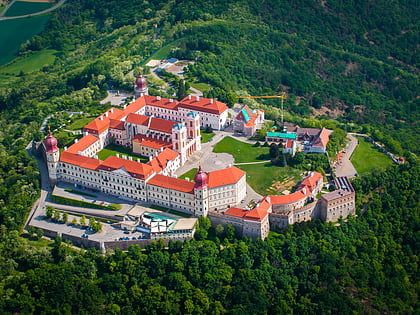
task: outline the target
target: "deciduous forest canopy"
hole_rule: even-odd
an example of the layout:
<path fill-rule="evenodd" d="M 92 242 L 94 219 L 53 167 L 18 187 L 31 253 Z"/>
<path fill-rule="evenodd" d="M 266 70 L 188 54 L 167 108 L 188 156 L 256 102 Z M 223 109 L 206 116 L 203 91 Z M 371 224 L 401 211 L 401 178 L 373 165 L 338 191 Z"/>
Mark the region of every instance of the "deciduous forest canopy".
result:
<path fill-rule="evenodd" d="M 419 25 L 420 8 L 417 1 L 277 1 L 218 1 L 68 0 L 65 5 L 53 12 L 44 31 L 22 44 L 15 62 L 45 50 L 56 51 L 54 62 L 36 71 L 23 71 L 17 76 L 0 69 L 0 313 L 26 313 L 132 314 L 261 313 L 394 313 L 409 314 L 418 311 L 419 197 L 419 169 L 415 155 L 419 153 Z M 189 80 L 209 84 L 214 89 L 209 92 L 223 100 L 243 90 L 253 95 L 274 95 L 286 90 L 289 96 L 285 103 L 289 119 L 298 123 L 313 116 L 330 122 L 327 112 L 339 112 L 335 123 L 345 130 L 367 133 L 387 146 L 393 153 L 405 156 L 408 163 L 355 180 L 358 215 L 336 225 L 317 221 L 297 224 L 281 234 L 273 233 L 264 241 L 237 238 L 231 231 L 210 230 L 207 238 L 182 243 L 170 243 L 167 250 L 158 242 L 143 251 L 136 246 L 104 256 L 93 250 L 73 251 L 58 239 L 51 247 L 37 246 L 19 236 L 29 210 L 39 194 L 39 173 L 36 163 L 25 150 L 29 142 L 44 137 L 39 131 L 42 121 L 52 113 L 69 110 L 99 113 L 108 107 L 99 103 L 109 86 L 131 90 L 134 78 L 128 73 L 144 63 L 150 55 L 166 45 L 174 45 L 169 55 L 196 61 L 186 69 Z M 267 116 L 278 119 L 278 100 L 265 100 Z M 155 40 L 153 24 L 157 24 L 157 36 Z M 59 124 L 59 114 L 51 122 Z"/>

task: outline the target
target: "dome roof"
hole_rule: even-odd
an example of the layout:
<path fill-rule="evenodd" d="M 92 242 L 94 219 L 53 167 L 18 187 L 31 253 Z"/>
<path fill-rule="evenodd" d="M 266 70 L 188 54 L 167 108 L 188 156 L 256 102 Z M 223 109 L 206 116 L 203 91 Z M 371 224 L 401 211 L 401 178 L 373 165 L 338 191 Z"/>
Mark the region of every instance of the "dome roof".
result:
<path fill-rule="evenodd" d="M 53 153 L 58 151 L 59 149 L 57 145 L 58 145 L 58 142 L 56 138 L 52 135 L 51 131 L 50 131 L 48 136 L 45 141 L 46 151 L 48 153 Z"/>
<path fill-rule="evenodd" d="M 142 90 L 146 89 L 146 78 L 144 78 L 141 74 L 137 77 L 136 82 L 136 89 L 138 90 Z"/>
<path fill-rule="evenodd" d="M 200 165 L 198 172 L 195 174 L 194 179 L 195 183 L 194 188 L 201 189 L 207 187 L 207 175 L 204 171 L 203 173 L 202 169 Z"/>

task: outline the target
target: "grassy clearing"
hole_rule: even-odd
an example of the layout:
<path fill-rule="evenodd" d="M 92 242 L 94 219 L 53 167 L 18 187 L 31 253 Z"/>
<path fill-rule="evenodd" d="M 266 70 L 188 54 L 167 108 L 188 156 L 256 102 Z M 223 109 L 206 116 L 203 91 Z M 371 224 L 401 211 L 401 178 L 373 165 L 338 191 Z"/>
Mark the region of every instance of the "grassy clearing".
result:
<path fill-rule="evenodd" d="M 98 153 L 98 158 L 101 160 L 105 160 L 109 157 L 112 156 L 116 156 L 118 152 L 122 158 L 122 154 L 133 157 L 133 161 L 137 161 L 139 158 L 142 163 L 146 163 L 148 160 L 149 162 L 148 158 L 142 157 L 138 155 L 132 153 L 132 151 L 128 149 L 114 144 L 110 144 L 105 148 Z"/>
<path fill-rule="evenodd" d="M 301 171 L 290 167 L 277 167 L 270 163 L 265 163 L 263 164 L 242 165 L 236 166 L 246 172 L 247 172 L 247 183 L 258 193 L 262 195 L 273 194 L 279 194 L 286 189 L 290 190 L 298 183 L 302 180 Z"/>
<path fill-rule="evenodd" d="M 54 3 L 42 2 L 34 2 L 16 1 L 8 10 L 5 15 L 6 16 L 10 17 L 11 16 L 16 16 L 25 15 L 27 14 L 36 13 L 47 9 L 54 5 Z"/>
<path fill-rule="evenodd" d="M 201 92 L 208 91 L 210 90 L 211 86 L 209 84 L 201 82 L 189 82 L 191 86 L 201 91 Z"/>
<path fill-rule="evenodd" d="M 44 29 L 46 24 L 51 17 L 48 15 L 41 15 L 36 17 L 17 19 L 0 21 L 0 65 L 4 64 L 14 59 L 16 54 L 19 50 L 21 44 L 27 40 L 29 40 L 35 35 L 40 33 Z"/>
<path fill-rule="evenodd" d="M 162 47 L 156 51 L 148 58 L 143 62 L 143 64 L 147 64 L 150 60 L 155 59 L 160 60 L 169 58 L 169 55 L 172 49 L 177 48 L 180 42 L 180 39 L 178 39 Z"/>
<path fill-rule="evenodd" d="M 65 129 L 72 130 L 78 130 L 82 129 L 85 125 L 92 121 L 95 117 L 81 117 L 79 118 L 75 118 L 75 121 L 65 127 Z"/>
<path fill-rule="evenodd" d="M 189 218 L 193 215 L 186 213 L 185 213 L 181 211 L 176 210 L 167 208 L 162 206 L 155 205 L 151 205 L 150 208 L 153 209 L 161 211 L 166 213 L 175 215 L 181 217 L 185 218 Z"/>
<path fill-rule="evenodd" d="M 180 179 L 184 179 L 189 178 L 190 181 L 194 179 L 194 177 L 198 170 L 197 168 L 194 168 L 190 170 L 179 177 Z"/>
<path fill-rule="evenodd" d="M 389 167 L 389 166 L 393 165 L 392 161 L 383 153 L 378 150 L 375 146 L 361 137 L 358 137 L 358 145 L 352 155 L 350 159 L 356 169 L 359 175 L 363 175 L 371 173 L 374 170 L 378 170 L 382 171 Z"/>
<path fill-rule="evenodd" d="M 220 153 L 227 153 L 231 154 L 234 158 L 236 163 L 256 162 L 270 159 L 269 154 L 269 147 L 253 147 L 253 145 L 236 140 L 230 137 L 226 137 L 218 143 L 213 150 L 213 152 Z"/>
<path fill-rule="evenodd" d="M 22 72 L 27 73 L 38 71 L 43 67 L 51 64 L 55 61 L 57 50 L 43 50 L 29 55 L 22 58 L 19 58 L 15 61 L 0 68 L 0 72 L 3 73 L 12 74 L 16 75 Z"/>
<path fill-rule="evenodd" d="M 22 239 L 27 245 L 32 246 L 38 249 L 49 247 L 51 247 L 52 246 L 54 242 L 50 240 L 45 238 L 41 238 L 39 239 L 35 236 L 29 236 L 29 234 L 21 234 Z"/>
<path fill-rule="evenodd" d="M 210 139 L 212 139 L 215 135 L 215 133 L 211 132 L 212 133 L 208 133 L 203 130 L 200 131 L 201 137 L 201 141 L 202 143 L 206 143 L 210 141 Z"/>

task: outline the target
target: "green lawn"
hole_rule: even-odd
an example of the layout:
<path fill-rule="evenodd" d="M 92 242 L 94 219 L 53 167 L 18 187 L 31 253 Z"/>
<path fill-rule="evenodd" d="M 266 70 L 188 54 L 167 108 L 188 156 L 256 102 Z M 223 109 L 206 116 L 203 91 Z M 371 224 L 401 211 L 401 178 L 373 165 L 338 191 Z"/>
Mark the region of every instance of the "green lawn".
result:
<path fill-rule="evenodd" d="M 189 82 L 191 86 L 201 91 L 201 92 L 208 91 L 210 90 L 211 86 L 209 84 L 201 82 Z"/>
<path fill-rule="evenodd" d="M 144 64 L 148 64 L 146 63 L 153 59 L 157 59 L 160 60 L 169 58 L 169 55 L 172 49 L 178 47 L 180 40 L 178 39 L 164 46 L 157 50 L 148 58 L 142 63 Z"/>
<path fill-rule="evenodd" d="M 270 163 L 246 165 L 238 165 L 237 167 L 247 172 L 247 183 L 258 193 L 262 195 L 273 194 L 279 194 L 286 189 L 290 190 L 302 180 L 301 171 L 288 166 L 289 167 L 278 167 L 273 165 Z"/>
<path fill-rule="evenodd" d="M 251 144 L 245 143 L 232 138 L 233 137 L 226 137 L 218 143 L 213 150 L 213 152 L 220 153 L 228 153 L 233 155 L 236 164 L 237 163 L 256 162 L 270 159 L 269 154 L 269 147 L 255 147 Z"/>
<path fill-rule="evenodd" d="M 208 133 L 204 131 L 206 130 L 201 130 L 200 133 L 202 138 L 201 141 L 202 143 L 206 143 L 210 141 L 209 140 L 215 136 L 215 133 L 214 132 Z"/>
<path fill-rule="evenodd" d="M 131 150 L 114 144 L 110 144 L 105 148 L 101 150 L 98 154 L 98 158 L 101 160 L 105 160 L 109 157 L 111 156 L 115 156 L 118 152 L 122 158 L 122 154 L 133 157 L 133 161 L 137 161 L 138 158 L 143 163 L 145 163 L 149 161 L 149 159 L 135 154 L 133 154 Z"/>
<path fill-rule="evenodd" d="M 55 61 L 57 50 L 42 50 L 44 51 L 39 51 L 22 58 L 19 58 L 15 61 L 0 68 L 0 72 L 3 73 L 13 74 L 17 75 L 21 72 L 28 73 L 36 71 L 39 71 L 42 67 L 47 66 L 51 64 Z"/>
<path fill-rule="evenodd" d="M 359 175 L 364 175 L 370 173 L 374 170 L 378 170 L 382 171 L 389 167 L 389 166 L 393 165 L 392 161 L 383 153 L 378 150 L 374 145 L 367 141 L 362 137 L 358 137 L 358 145 L 353 153 L 351 157 L 351 161 L 356 169 Z"/>
<path fill-rule="evenodd" d="M 194 168 L 190 170 L 179 177 L 181 179 L 189 178 L 190 181 L 194 179 L 194 177 L 198 170 L 197 168 Z"/>
<path fill-rule="evenodd" d="M 192 215 L 184 212 L 172 209 L 167 208 L 162 206 L 155 205 L 151 205 L 150 208 L 153 209 L 161 211 L 165 213 L 171 214 L 182 217 L 186 218 L 190 218 Z"/>
<path fill-rule="evenodd" d="M 39 12 L 49 8 L 54 5 L 54 3 L 42 2 L 34 2 L 16 1 L 8 10 L 5 15 L 6 16 L 10 17 L 11 16 L 17 16 L 29 14 Z"/>
<path fill-rule="evenodd" d="M 75 118 L 74 122 L 73 122 L 65 127 L 65 129 L 72 130 L 79 130 L 81 129 L 95 118 L 96 117 L 77 117 L 79 118 Z"/>
<path fill-rule="evenodd" d="M 21 44 L 27 40 L 29 40 L 35 35 L 40 33 L 44 29 L 46 24 L 51 17 L 48 15 L 41 15 L 36 17 L 17 19 L 0 21 L 0 65 L 4 64 L 14 59 L 16 54 L 19 50 Z"/>

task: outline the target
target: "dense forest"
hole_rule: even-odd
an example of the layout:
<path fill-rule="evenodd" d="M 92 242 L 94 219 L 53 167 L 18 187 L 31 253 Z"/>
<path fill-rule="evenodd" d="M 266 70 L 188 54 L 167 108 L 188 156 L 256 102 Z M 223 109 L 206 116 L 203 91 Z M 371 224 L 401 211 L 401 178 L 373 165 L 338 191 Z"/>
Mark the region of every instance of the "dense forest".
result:
<path fill-rule="evenodd" d="M 419 154 L 419 76 L 419 7 L 415 1 L 275 1 L 212 1 L 68 0 L 64 6 L 53 13 L 45 30 L 21 47 L 19 59 L 49 48 L 57 51 L 55 62 L 37 71 L 9 78 L 10 84 L 0 86 L 0 313 L 111 313 L 171 313 L 264 313 L 415 313 L 418 309 L 419 199 L 419 168 L 415 154 Z M 20 236 L 25 219 L 39 192 L 39 173 L 35 162 L 25 150 L 30 140 L 44 137 L 39 128 L 44 118 L 57 111 L 82 110 L 95 115 L 108 107 L 99 103 L 109 86 L 131 90 L 134 78 L 128 73 L 143 63 L 156 50 L 168 44 L 176 46 L 170 56 L 196 60 L 185 73 L 188 79 L 210 84 L 214 96 L 241 93 L 268 95 L 287 91 L 287 119 L 301 123 L 332 123 L 346 130 L 366 133 L 385 144 L 393 153 L 405 155 L 407 164 L 355 180 L 358 202 L 358 215 L 338 224 L 315 222 L 295 225 L 282 234 L 272 233 L 266 241 L 239 239 L 230 231 L 213 231 L 204 220 L 202 229 L 209 229 L 208 238 L 170 244 L 166 250 L 160 242 L 143 250 L 134 246 L 127 252 L 115 251 L 104 256 L 93 250 L 76 252 L 58 239 L 51 247 L 38 247 Z M 270 118 L 279 118 L 276 100 L 268 101 L 263 105 Z M 333 121 L 326 113 L 336 111 L 341 114 Z M 158 37 L 154 40 L 154 24 L 158 24 Z"/>

